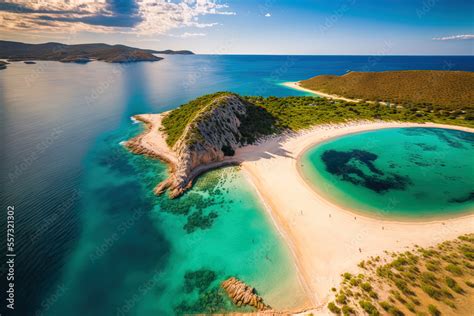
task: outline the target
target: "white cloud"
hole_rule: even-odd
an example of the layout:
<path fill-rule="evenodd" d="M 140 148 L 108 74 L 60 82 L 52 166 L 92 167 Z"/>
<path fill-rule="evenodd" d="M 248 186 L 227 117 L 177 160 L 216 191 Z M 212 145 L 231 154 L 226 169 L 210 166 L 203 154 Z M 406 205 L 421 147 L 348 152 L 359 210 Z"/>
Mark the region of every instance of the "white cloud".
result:
<path fill-rule="evenodd" d="M 193 33 L 185 32 L 185 33 L 177 35 L 169 35 L 170 37 L 183 38 L 198 37 L 202 37 L 207 35 L 204 33 Z"/>
<path fill-rule="evenodd" d="M 228 5 L 222 3 L 218 0 L 182 0 L 178 1 L 162 0 L 136 0 L 136 9 L 131 16 L 118 16 L 121 18 L 137 21 L 131 25 L 118 23 L 114 25 L 101 20 L 116 18 L 120 13 L 114 12 L 109 0 L 71 0 L 67 1 L 61 0 L 7 0 L 0 4 L 0 31 L 39 32 L 63 32 L 61 33 L 80 31 L 103 32 L 125 32 L 145 35 L 150 34 L 167 34 L 170 30 L 183 27 L 206 28 L 216 26 L 216 22 L 200 23 L 200 17 L 208 15 L 224 15 L 228 16 L 237 14 L 228 9 Z"/>
<path fill-rule="evenodd" d="M 199 23 L 199 16 L 210 15 L 235 15 L 235 12 L 226 11 L 227 5 L 218 3 L 214 0 L 184 0 L 176 3 L 163 0 L 159 1 L 155 0 L 141 0 L 139 3 L 139 11 L 144 21 L 138 25 L 137 30 L 139 32 L 163 34 L 174 28 L 185 27 L 194 27 L 201 28 L 212 27 L 218 23 Z"/>
<path fill-rule="evenodd" d="M 265 17 L 271 17 L 271 13 L 267 13 L 266 12 Z"/>
<path fill-rule="evenodd" d="M 474 39 L 474 35 L 470 34 L 467 34 L 463 35 L 457 35 L 449 36 L 445 37 L 433 38 L 433 40 L 445 41 L 450 40 L 467 40 Z"/>

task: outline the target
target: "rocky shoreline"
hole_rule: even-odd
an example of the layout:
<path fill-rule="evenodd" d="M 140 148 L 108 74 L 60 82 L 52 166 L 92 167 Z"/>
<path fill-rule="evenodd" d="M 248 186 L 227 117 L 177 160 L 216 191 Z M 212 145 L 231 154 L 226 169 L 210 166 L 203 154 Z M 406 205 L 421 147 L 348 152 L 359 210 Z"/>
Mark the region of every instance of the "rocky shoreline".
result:
<path fill-rule="evenodd" d="M 229 165 L 238 165 L 241 161 L 233 156 L 234 151 L 243 145 L 239 141 L 243 138 L 239 131 L 240 119 L 247 111 L 246 104 L 237 96 L 230 94 L 217 98 L 201 111 L 196 116 L 189 124 L 182 135 L 171 149 L 166 142 L 166 136 L 162 126 L 162 120 L 169 113 L 138 115 L 134 116 L 135 119 L 145 124 L 146 131 L 125 143 L 126 147 L 135 154 L 141 154 L 162 160 L 170 166 L 170 174 L 168 178 L 157 185 L 154 190 L 155 194 L 159 195 L 168 190 L 170 198 L 178 197 L 191 187 L 194 179 L 201 174 L 209 170 Z"/>
<path fill-rule="evenodd" d="M 165 136 L 161 129 L 162 128 L 161 121 L 167 113 L 157 114 L 134 115 L 134 119 L 144 124 L 145 128 L 144 132 L 133 138 L 125 142 L 124 146 L 134 154 L 144 155 L 151 158 L 160 160 L 166 163 L 169 168 L 169 177 L 157 185 L 153 190 L 156 195 L 160 195 L 168 190 L 170 198 L 175 198 L 181 195 L 192 186 L 194 179 L 203 173 L 220 167 L 232 165 L 237 165 L 241 162 L 231 157 L 224 158 L 223 154 L 217 157 L 198 157 L 196 152 L 192 152 L 188 149 L 183 149 L 180 151 L 168 147 L 165 141 Z M 194 161 L 188 161 L 194 159 Z"/>

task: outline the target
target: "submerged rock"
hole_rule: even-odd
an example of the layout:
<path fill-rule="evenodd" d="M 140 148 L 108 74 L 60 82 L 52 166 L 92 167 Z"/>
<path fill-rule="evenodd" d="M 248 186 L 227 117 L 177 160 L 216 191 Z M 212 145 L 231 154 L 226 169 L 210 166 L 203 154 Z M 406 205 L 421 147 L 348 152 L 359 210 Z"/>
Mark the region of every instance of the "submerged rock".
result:
<path fill-rule="evenodd" d="M 232 277 L 222 282 L 221 286 L 226 292 L 235 305 L 240 306 L 250 306 L 255 308 L 260 311 L 267 310 L 271 309 L 271 307 L 265 304 L 262 297 L 257 294 L 255 289 L 247 285 L 243 282 L 234 277 Z"/>

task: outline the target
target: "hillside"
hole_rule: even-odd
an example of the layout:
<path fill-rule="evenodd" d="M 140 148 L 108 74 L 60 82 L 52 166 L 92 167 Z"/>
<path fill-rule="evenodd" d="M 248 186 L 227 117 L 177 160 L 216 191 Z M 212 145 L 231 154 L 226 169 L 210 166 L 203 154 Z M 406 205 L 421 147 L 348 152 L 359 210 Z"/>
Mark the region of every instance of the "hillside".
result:
<path fill-rule="evenodd" d="M 146 49 L 145 51 L 150 53 L 157 54 L 176 55 L 193 55 L 195 54 L 191 51 L 187 50 L 166 50 L 160 51 L 156 50 Z"/>
<path fill-rule="evenodd" d="M 154 53 L 165 54 L 188 54 L 193 52 L 187 51 L 158 51 L 135 48 L 123 45 L 110 45 L 101 43 L 87 44 L 69 45 L 58 43 L 30 44 L 8 41 L 0 41 L 0 58 L 13 61 L 34 60 L 42 60 L 68 62 L 86 63 L 93 59 L 114 63 L 118 63 L 144 61 L 158 61 L 163 58 L 153 55 Z"/>
<path fill-rule="evenodd" d="M 474 72 L 454 71 L 433 71 L 417 70 L 415 71 L 358 72 L 350 72 L 342 76 L 326 75 L 317 76 L 300 82 L 302 87 L 317 91 L 351 98 L 375 101 L 386 101 L 399 104 L 416 103 L 426 103 L 451 109 L 459 107 L 474 108 Z"/>
<path fill-rule="evenodd" d="M 474 298 L 474 234 L 461 236 L 456 240 L 450 240 L 429 248 L 416 247 L 401 253 L 387 253 L 386 258 L 372 257 L 360 263 L 361 273 L 356 276 L 349 273 L 344 273 L 339 291 L 333 288 L 335 301 L 328 303 L 328 309 L 335 314 L 340 315 L 364 314 L 373 315 L 393 315 L 397 316 L 410 315 L 468 315 L 472 310 L 472 298 Z"/>
<path fill-rule="evenodd" d="M 259 137 L 273 133 L 277 130 L 273 118 L 263 109 L 252 104 L 235 94 L 226 92 L 221 92 L 204 96 L 190 102 L 170 112 L 162 121 L 163 128 L 166 134 L 166 141 L 169 147 L 176 153 L 178 162 L 172 175 L 155 189 L 156 194 L 170 188 L 170 195 L 174 197 L 178 196 L 190 186 L 192 180 L 196 175 L 195 170 L 202 166 L 222 162 L 226 156 L 233 156 L 236 149 L 241 146 L 253 142 Z"/>

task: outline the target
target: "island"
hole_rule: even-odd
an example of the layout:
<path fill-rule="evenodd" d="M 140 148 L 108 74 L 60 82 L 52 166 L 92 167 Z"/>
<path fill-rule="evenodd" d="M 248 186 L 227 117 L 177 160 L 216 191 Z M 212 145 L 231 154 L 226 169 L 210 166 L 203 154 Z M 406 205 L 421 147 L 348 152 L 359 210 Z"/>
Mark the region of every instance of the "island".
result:
<path fill-rule="evenodd" d="M 7 41 L 0 41 L 0 58 L 10 61 L 30 61 L 35 60 L 54 61 L 78 63 L 85 63 L 96 60 L 112 63 L 121 63 L 145 61 L 158 61 L 164 59 L 153 54 L 194 54 L 190 51 L 174 51 L 170 50 L 160 51 L 136 48 L 123 45 L 110 45 L 101 43 L 68 45 L 59 43 L 29 44 L 19 42 Z"/>
<path fill-rule="evenodd" d="M 242 96 L 229 92 L 220 92 L 200 97 L 171 111 L 158 114 L 142 114 L 132 117 L 145 125 L 145 131 L 124 143 L 132 152 L 163 160 L 169 164 L 169 178 L 158 184 L 153 191 L 158 195 L 168 191 L 170 198 L 177 198 L 190 188 L 197 176 L 208 170 L 228 165 L 238 165 L 256 189 L 273 221 L 290 249 L 308 300 L 313 306 L 305 312 L 328 312 L 349 314 L 357 312 L 379 315 L 382 311 L 402 316 L 398 311 L 417 310 L 419 305 L 434 311 L 445 308 L 431 302 L 437 298 L 450 303 L 457 293 L 473 293 L 472 282 L 461 276 L 472 274 L 473 258 L 473 239 L 471 233 L 474 226 L 474 214 L 470 212 L 462 215 L 425 220 L 411 221 L 355 213 L 330 200 L 315 190 L 305 181 L 300 169 L 300 157 L 310 147 L 336 137 L 359 132 L 398 127 L 432 127 L 474 132 L 474 93 L 464 81 L 469 82 L 474 74 L 466 72 L 454 72 L 461 87 L 455 91 L 464 95 L 451 102 L 446 94 L 451 94 L 451 73 L 433 77 L 439 88 L 435 98 L 417 98 L 408 92 L 394 101 L 386 98 L 359 100 L 363 95 L 346 95 L 337 90 L 324 90 L 330 93 L 337 93 L 337 98 L 316 96 L 280 97 Z M 440 261 L 457 266 L 448 269 L 443 278 L 454 293 L 443 291 L 434 284 L 441 281 L 428 266 Z M 437 244 L 446 240 L 455 240 L 446 248 L 456 252 L 456 256 L 467 256 L 467 266 L 460 267 L 464 259 L 460 259 L 454 264 L 434 250 Z M 416 261 L 424 259 L 423 269 L 411 271 Z M 411 76 L 412 72 L 401 72 L 400 80 L 404 81 L 403 75 Z M 449 269 L 460 273 L 454 279 Z M 391 289 L 390 295 L 385 291 Z"/>

